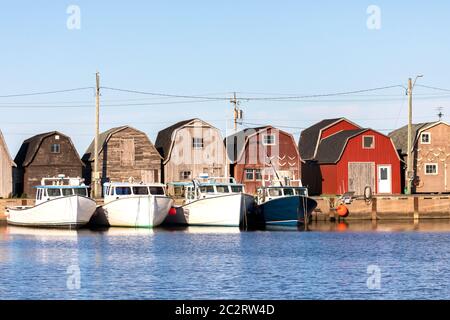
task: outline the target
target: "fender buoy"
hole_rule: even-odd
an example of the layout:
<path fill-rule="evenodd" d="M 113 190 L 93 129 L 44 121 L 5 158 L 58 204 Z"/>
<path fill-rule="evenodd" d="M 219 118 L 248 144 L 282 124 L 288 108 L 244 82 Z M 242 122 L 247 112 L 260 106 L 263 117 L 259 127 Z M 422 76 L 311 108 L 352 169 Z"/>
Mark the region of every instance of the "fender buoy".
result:
<path fill-rule="evenodd" d="M 341 204 L 336 208 L 336 211 L 340 217 L 347 217 L 349 213 L 348 209 L 345 205 Z"/>
<path fill-rule="evenodd" d="M 168 213 L 168 215 L 176 215 L 177 211 L 175 207 L 171 207 Z"/>

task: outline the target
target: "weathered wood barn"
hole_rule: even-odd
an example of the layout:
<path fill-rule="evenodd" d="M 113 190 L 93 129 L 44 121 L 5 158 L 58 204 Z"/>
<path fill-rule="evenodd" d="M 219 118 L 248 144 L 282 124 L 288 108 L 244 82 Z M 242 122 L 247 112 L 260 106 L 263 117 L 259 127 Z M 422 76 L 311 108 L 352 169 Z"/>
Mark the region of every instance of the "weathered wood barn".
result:
<path fill-rule="evenodd" d="M 392 141 L 389 137 L 372 129 L 363 128 L 344 118 L 322 120 L 301 132 L 299 144 L 299 151 L 305 163 L 302 169 L 302 182 L 310 188 L 310 194 L 342 194 L 349 191 L 354 191 L 356 195 L 362 195 L 367 186 L 371 187 L 372 192 L 380 194 L 401 193 L 400 159 Z"/>
<path fill-rule="evenodd" d="M 412 148 L 414 177 L 412 183 L 412 192 L 421 193 L 446 193 L 450 192 L 450 179 L 448 169 L 450 165 L 450 125 L 442 121 L 427 123 L 413 124 L 413 141 Z M 407 162 L 407 125 L 388 134 L 392 139 L 401 157 Z M 402 177 L 406 177 L 406 166 L 402 165 Z"/>
<path fill-rule="evenodd" d="M 0 129 L 0 198 L 6 198 L 12 195 L 12 188 L 13 184 L 12 177 L 13 167 L 16 166 L 11 157 L 5 140 Z"/>
<path fill-rule="evenodd" d="M 211 177 L 222 177 L 225 175 L 226 157 L 222 136 L 220 130 L 200 119 L 195 118 L 179 122 L 159 132 L 155 144 L 163 159 L 163 176 L 166 183 L 178 181 L 189 181 L 200 176 L 202 174 L 207 174 Z"/>
<path fill-rule="evenodd" d="M 69 137 L 57 131 L 54 131 L 34 136 L 24 141 L 21 146 L 14 160 L 17 166 L 14 171 L 14 195 L 20 195 L 25 194 L 30 197 L 34 197 L 36 191 L 33 187 L 39 185 L 43 177 L 52 177 L 63 174 L 69 177 L 81 177 L 83 165 L 77 151 Z"/>
<path fill-rule="evenodd" d="M 264 127 L 249 128 L 227 137 L 225 141 L 228 157 L 230 161 L 230 171 L 233 177 L 239 182 L 244 184 L 247 193 L 255 193 L 258 187 L 265 185 L 285 183 L 289 180 L 292 185 L 298 185 L 301 177 L 301 158 L 295 141 L 292 135 L 286 132 L 270 126 L 262 126 Z"/>
<path fill-rule="evenodd" d="M 161 175 L 160 170 L 162 158 L 153 144 L 145 133 L 130 126 L 122 126 L 109 129 L 99 135 L 99 155 L 98 153 L 99 168 L 102 184 L 107 181 L 120 182 L 126 182 L 130 181 L 150 183 L 157 182 L 161 182 Z M 82 158 L 86 166 L 83 175 L 87 183 L 91 184 L 94 165 L 94 141 L 92 141 Z"/>

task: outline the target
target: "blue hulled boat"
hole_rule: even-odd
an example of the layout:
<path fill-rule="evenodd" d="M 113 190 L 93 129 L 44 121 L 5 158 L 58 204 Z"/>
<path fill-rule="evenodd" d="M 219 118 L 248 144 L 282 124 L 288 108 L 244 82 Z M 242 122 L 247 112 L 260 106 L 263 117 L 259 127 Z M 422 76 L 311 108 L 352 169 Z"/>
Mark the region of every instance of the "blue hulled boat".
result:
<path fill-rule="evenodd" d="M 317 207 L 317 202 L 308 196 L 308 191 L 306 187 L 276 186 L 271 186 L 269 187 L 262 187 L 258 189 L 257 204 L 257 214 L 262 217 L 262 219 L 266 225 L 295 226 L 309 221 L 313 210 Z"/>

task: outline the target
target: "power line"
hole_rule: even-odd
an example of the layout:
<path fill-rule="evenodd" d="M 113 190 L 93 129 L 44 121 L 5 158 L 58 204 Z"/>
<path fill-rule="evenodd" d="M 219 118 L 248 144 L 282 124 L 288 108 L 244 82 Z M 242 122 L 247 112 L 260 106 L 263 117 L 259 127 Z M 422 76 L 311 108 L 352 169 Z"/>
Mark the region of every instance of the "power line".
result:
<path fill-rule="evenodd" d="M 441 91 L 450 92 L 450 89 L 441 88 L 437 87 L 424 85 L 416 84 L 416 86 L 430 89 Z"/>
<path fill-rule="evenodd" d="M 38 92 L 28 93 L 14 94 L 4 95 L 0 95 L 0 99 L 1 98 L 22 97 L 27 96 L 45 95 L 52 94 L 63 93 L 77 91 L 85 90 L 90 89 L 95 89 L 92 87 L 80 87 L 82 88 L 77 88 L 58 90 L 52 91 Z"/>

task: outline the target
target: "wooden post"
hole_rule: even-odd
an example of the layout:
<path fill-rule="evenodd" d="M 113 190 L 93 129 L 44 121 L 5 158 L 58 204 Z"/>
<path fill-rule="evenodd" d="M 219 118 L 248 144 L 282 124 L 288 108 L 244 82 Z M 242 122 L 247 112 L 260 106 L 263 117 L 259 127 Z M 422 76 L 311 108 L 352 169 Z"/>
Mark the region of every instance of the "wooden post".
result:
<path fill-rule="evenodd" d="M 376 221 L 377 219 L 377 198 L 375 197 L 372 198 L 372 202 L 371 219 L 372 221 Z"/>
<path fill-rule="evenodd" d="M 96 199 L 101 197 L 101 185 L 99 167 L 98 155 L 99 147 L 99 119 L 100 97 L 100 83 L 99 72 L 96 72 L 96 103 L 95 122 L 95 126 L 94 149 L 94 169 L 93 186 L 92 184 L 93 190 L 93 194 Z"/>

